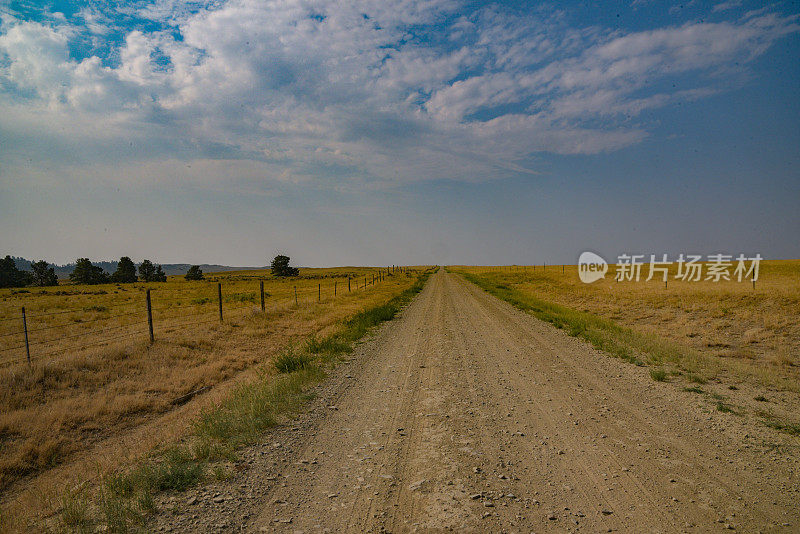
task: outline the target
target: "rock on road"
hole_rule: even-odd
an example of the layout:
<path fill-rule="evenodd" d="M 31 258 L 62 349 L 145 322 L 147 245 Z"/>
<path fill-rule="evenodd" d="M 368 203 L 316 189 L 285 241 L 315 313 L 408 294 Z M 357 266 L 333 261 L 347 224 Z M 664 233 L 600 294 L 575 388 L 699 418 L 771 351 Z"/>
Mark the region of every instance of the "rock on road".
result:
<path fill-rule="evenodd" d="M 568 532 L 619 532 L 800 531 L 796 455 L 770 452 L 747 434 L 749 426 L 734 415 L 714 412 L 696 396 L 670 384 L 653 382 L 646 370 L 618 361 L 489 295 L 442 268 L 403 313 L 358 347 L 350 363 L 338 367 L 308 411 L 245 452 L 245 470 L 228 482 L 219 483 L 173 505 L 158 518 L 160 529 L 176 531 L 327 532 Z"/>

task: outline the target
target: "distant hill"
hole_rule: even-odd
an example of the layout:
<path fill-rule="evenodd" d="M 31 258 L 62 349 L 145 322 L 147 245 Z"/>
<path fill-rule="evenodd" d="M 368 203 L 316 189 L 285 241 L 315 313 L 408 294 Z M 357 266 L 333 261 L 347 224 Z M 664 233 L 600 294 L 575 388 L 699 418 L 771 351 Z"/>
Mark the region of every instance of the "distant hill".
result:
<path fill-rule="evenodd" d="M 270 267 L 241 267 L 210 264 L 200 264 L 199 266 L 204 273 L 230 271 L 261 269 L 267 269 Z M 186 273 L 192 264 L 162 264 L 162 268 L 167 275 L 182 275 Z M 71 263 L 63 265 L 51 264 L 54 268 L 56 273 L 59 278 L 64 279 L 68 278 L 70 273 L 74 270 L 75 264 Z M 113 273 L 117 267 L 117 261 L 92 261 L 93 264 L 101 267 L 109 274 Z M 32 261 L 21 257 L 13 257 L 13 258 L 18 269 L 30 271 Z M 139 263 L 136 264 L 138 270 Z"/>

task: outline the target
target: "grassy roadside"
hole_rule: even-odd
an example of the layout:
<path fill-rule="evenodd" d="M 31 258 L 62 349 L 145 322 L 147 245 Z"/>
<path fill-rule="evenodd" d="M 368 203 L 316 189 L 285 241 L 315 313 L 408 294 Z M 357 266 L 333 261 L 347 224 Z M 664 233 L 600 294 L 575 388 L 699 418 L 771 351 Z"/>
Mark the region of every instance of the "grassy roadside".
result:
<path fill-rule="evenodd" d="M 586 340 L 596 348 L 635 365 L 660 365 L 671 364 L 687 372 L 713 376 L 719 370 L 719 366 L 695 352 L 621 326 L 612 321 L 587 312 L 577 311 L 567 307 L 545 301 L 535 296 L 518 291 L 502 283 L 496 283 L 484 277 L 466 272 L 454 271 L 485 291 L 544 321 L 564 330 L 572 336 Z"/>
<path fill-rule="evenodd" d="M 696 385 L 702 385 L 713 379 L 722 379 L 726 374 L 738 380 L 749 380 L 764 386 L 800 393 L 800 384 L 735 362 L 721 362 L 719 358 L 704 354 L 685 346 L 622 326 L 609 319 L 543 300 L 531 294 L 513 288 L 502 281 L 457 269 L 451 270 L 485 291 L 550 324 L 588 342 L 594 347 L 622 360 L 640 366 L 651 366 L 650 375 L 654 381 L 664 381 L 671 377 L 680 376 L 695 386 L 685 389 L 690 392 L 705 393 Z M 800 435 L 800 425 L 779 421 L 766 411 L 755 411 L 756 415 L 768 426 L 792 435 Z M 723 412 L 738 413 L 720 401 L 715 408 Z M 729 389 L 737 389 L 732 384 Z"/>
<path fill-rule="evenodd" d="M 376 326 L 393 318 L 422 289 L 431 272 L 425 272 L 410 287 L 383 304 L 359 312 L 342 322 L 339 328 L 325 338 L 309 337 L 305 343 L 286 350 L 273 361 L 263 364 L 258 379 L 239 387 L 220 404 L 204 412 L 194 423 L 192 433 L 180 443 L 156 451 L 129 469 L 105 478 L 96 491 L 80 490 L 63 494 L 57 524 L 49 525 L 52 531 L 93 532 L 99 529 L 109 532 L 135 532 L 143 529 L 147 516 L 155 511 L 154 496 L 163 491 L 182 491 L 205 480 L 227 477 L 225 464 L 236 459 L 236 450 L 254 442 L 263 431 L 297 412 L 310 397 L 309 389 L 324 378 L 327 370 L 344 354 L 351 352 L 354 344 Z"/>

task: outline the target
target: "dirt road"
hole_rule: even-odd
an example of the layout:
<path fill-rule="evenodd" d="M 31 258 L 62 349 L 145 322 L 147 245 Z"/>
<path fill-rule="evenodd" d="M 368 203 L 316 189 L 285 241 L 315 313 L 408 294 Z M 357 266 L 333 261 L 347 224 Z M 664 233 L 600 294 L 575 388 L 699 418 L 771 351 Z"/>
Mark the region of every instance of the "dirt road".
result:
<path fill-rule="evenodd" d="M 269 435 L 263 444 L 248 450 L 235 478 L 165 502 L 157 527 L 178 531 L 395 532 L 452 530 L 462 532 L 607 532 L 800 531 L 800 491 L 797 446 L 755 421 L 714 410 L 708 401 L 668 383 L 653 382 L 646 370 L 616 360 L 488 295 L 454 275 L 440 270 L 403 314 L 358 348 L 351 363 L 341 366 L 321 390 L 310 411 Z"/>

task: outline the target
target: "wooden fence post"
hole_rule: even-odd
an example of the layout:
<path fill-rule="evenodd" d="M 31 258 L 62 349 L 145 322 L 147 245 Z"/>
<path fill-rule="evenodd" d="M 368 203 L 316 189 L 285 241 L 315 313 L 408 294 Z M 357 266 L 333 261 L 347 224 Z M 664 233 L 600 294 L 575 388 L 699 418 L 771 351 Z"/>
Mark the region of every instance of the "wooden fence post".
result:
<path fill-rule="evenodd" d="M 146 301 L 147 313 L 148 325 L 149 331 L 150 343 L 154 343 L 153 321 L 152 316 L 151 295 L 149 287 L 146 292 Z"/>
<path fill-rule="evenodd" d="M 348 274 L 348 292 L 352 291 L 351 290 L 351 284 L 350 277 Z"/>
<path fill-rule="evenodd" d="M 336 297 L 337 293 L 337 282 L 335 279 L 334 284 L 334 297 Z"/>
<path fill-rule="evenodd" d="M 220 322 L 223 322 L 223 315 L 222 298 L 221 283 L 218 283 L 218 298 L 219 314 Z"/>
<path fill-rule="evenodd" d="M 319 283 L 318 286 L 318 302 L 321 302 L 321 283 Z"/>
<path fill-rule="evenodd" d="M 29 343 L 26 316 L 25 307 L 22 307 L 22 316 L 24 333 L 26 350 L 27 362 L 30 366 L 31 362 Z"/>
<path fill-rule="evenodd" d="M 265 311 L 265 304 L 264 285 L 264 280 L 260 281 L 260 296 L 261 308 L 263 314 Z"/>
<path fill-rule="evenodd" d="M 298 301 L 297 290 L 296 285 L 294 286 L 294 290 L 295 302 L 296 306 L 298 305 Z"/>

